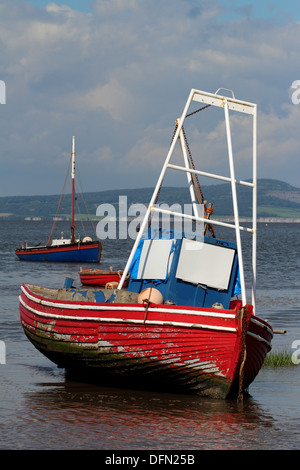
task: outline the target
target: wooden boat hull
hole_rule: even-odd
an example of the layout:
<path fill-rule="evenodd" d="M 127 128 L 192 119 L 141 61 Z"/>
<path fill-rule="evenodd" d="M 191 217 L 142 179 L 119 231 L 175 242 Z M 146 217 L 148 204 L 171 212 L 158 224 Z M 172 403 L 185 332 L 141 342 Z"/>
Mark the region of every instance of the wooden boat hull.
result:
<path fill-rule="evenodd" d="M 101 257 L 102 245 L 102 241 L 97 241 L 93 242 L 77 243 L 72 244 L 43 247 L 26 248 L 16 249 L 15 253 L 21 261 L 27 261 L 62 262 L 99 262 Z"/>
<path fill-rule="evenodd" d="M 245 391 L 258 373 L 266 355 L 271 348 L 272 330 L 267 323 L 253 315 L 251 305 L 247 308 L 243 324 L 241 317 L 241 301 L 234 301 L 228 310 L 189 307 L 170 305 L 150 305 L 148 309 L 136 302 L 135 293 L 131 299 L 129 292 L 125 303 L 118 300 L 98 302 L 97 296 L 109 295 L 108 290 L 48 289 L 23 283 L 20 299 L 20 319 L 26 335 L 36 348 L 53 362 L 69 371 L 91 373 L 103 386 L 113 382 L 119 386 L 164 389 L 168 389 L 174 392 L 194 393 L 198 395 L 222 398 L 236 397 L 241 389 Z M 240 374 L 244 348 L 246 347 L 246 360 Z"/>
<path fill-rule="evenodd" d="M 86 268 L 78 272 L 80 280 L 83 285 L 96 286 L 101 286 L 105 287 L 106 284 L 111 283 L 119 283 L 120 279 L 122 275 L 123 271 L 109 271 Z M 129 282 L 124 282 L 124 286 L 125 288 Z"/>

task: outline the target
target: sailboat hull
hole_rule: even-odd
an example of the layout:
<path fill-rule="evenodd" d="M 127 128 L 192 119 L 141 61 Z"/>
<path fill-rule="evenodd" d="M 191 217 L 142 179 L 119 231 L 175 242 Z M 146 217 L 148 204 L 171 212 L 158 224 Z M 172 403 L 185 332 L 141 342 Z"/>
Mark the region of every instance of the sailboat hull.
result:
<path fill-rule="evenodd" d="M 65 262 L 99 262 L 101 257 L 102 245 L 102 241 L 79 243 L 64 245 L 34 247 L 14 250 L 19 259 L 24 261 Z"/>

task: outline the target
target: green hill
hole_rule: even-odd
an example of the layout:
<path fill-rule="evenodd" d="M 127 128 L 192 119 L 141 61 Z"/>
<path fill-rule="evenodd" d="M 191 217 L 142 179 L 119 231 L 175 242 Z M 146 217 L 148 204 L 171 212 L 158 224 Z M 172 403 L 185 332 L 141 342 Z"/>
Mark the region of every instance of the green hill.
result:
<path fill-rule="evenodd" d="M 258 217 L 279 217 L 300 218 L 300 189 L 281 181 L 269 179 L 259 179 L 258 184 Z M 50 196 L 24 196 L 0 197 L 0 218 L 20 219 L 29 218 L 53 219 L 56 213 L 60 195 Z M 97 192 L 86 193 L 84 197 L 85 205 L 83 204 L 81 196 L 78 194 L 76 214 L 77 218 L 86 218 L 89 213 L 94 219 L 97 208 L 100 204 L 108 203 L 114 205 L 118 215 L 119 196 L 127 196 L 127 207 L 135 203 L 148 204 L 154 188 L 140 188 L 138 189 L 119 189 Z M 233 215 L 230 183 L 203 186 L 202 190 L 205 200 L 213 203 L 215 215 L 229 217 Z M 167 187 L 161 189 L 158 203 L 166 203 L 170 205 L 177 203 L 185 204 L 190 203 L 189 194 L 187 188 Z M 237 186 L 239 209 L 240 217 L 251 217 L 252 209 L 252 192 L 250 188 Z M 59 216 L 63 218 L 70 218 L 71 194 L 66 194 L 64 198 Z"/>

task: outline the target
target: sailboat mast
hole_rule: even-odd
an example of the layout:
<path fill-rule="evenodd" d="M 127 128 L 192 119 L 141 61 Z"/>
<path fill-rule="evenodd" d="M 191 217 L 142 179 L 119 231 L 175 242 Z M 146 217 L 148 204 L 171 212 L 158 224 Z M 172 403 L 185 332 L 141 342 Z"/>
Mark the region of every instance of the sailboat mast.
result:
<path fill-rule="evenodd" d="M 71 243 L 75 243 L 75 236 L 74 232 L 75 228 L 75 138 L 73 135 L 72 144 L 72 163 L 71 168 L 72 188 L 72 196 L 71 215 Z"/>

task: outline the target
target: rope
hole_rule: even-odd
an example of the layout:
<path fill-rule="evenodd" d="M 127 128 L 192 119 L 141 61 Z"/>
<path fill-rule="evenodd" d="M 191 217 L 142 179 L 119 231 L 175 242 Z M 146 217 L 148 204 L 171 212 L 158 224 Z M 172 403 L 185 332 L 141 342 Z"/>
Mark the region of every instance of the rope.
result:
<path fill-rule="evenodd" d="M 197 188 L 199 192 L 201 197 L 200 196 L 200 201 L 197 197 L 199 205 L 204 203 L 204 198 L 203 193 L 201 189 L 197 174 L 191 174 L 195 191 Z M 188 151 L 189 156 L 190 164 L 191 165 L 193 170 L 195 170 L 195 166 L 187 139 L 185 131 L 183 127 L 182 128 L 182 129 L 186 146 Z M 196 189 L 195 185 L 195 181 L 196 181 L 197 187 Z"/>
<path fill-rule="evenodd" d="M 245 365 L 247 354 L 246 346 L 247 324 L 247 307 L 243 307 L 241 310 L 241 328 L 242 338 L 241 359 L 241 363 L 239 373 L 239 387 L 238 400 L 241 401 L 243 400 L 243 389 L 244 379 Z"/>
<path fill-rule="evenodd" d="M 75 199 L 77 210 L 78 215 L 81 216 L 81 214 L 80 208 L 78 200 L 77 195 L 75 195 Z M 87 233 L 85 229 L 85 226 L 83 222 L 82 217 L 80 217 L 80 220 L 79 221 L 81 225 L 83 233 L 84 233 L 84 237 L 85 235 L 86 237 Z M 73 227 L 77 229 L 79 227 L 75 226 L 77 227 Z"/>
<path fill-rule="evenodd" d="M 199 182 L 198 175 L 196 174 L 191 174 L 193 184 L 195 191 L 196 196 L 199 204 L 203 204 L 205 210 L 207 220 L 213 213 L 213 209 L 212 206 L 208 207 L 206 205 L 204 200 L 204 196 Z M 194 163 L 188 142 L 184 128 L 182 127 L 185 143 L 188 151 L 190 164 L 191 165 L 193 170 L 195 170 L 195 166 Z M 205 224 L 204 234 L 206 234 L 208 228 L 211 233 L 213 238 L 215 238 L 214 227 L 210 224 Z M 211 105 L 206 105 L 208 106 L 203 107 L 192 113 L 189 116 L 194 114 L 210 106 Z M 199 194 L 200 192 L 200 196 L 199 198 Z"/>
<path fill-rule="evenodd" d="M 146 322 L 148 312 L 148 309 L 151 303 L 150 299 L 152 291 L 153 285 L 153 281 L 152 281 L 150 290 L 149 295 L 147 299 L 143 299 L 143 306 L 145 307 L 144 324 L 145 326 Z"/>
<path fill-rule="evenodd" d="M 203 107 L 198 109 L 193 112 L 192 112 L 187 115 L 186 114 L 186 118 L 191 116 L 211 106 L 209 103 L 208 105 L 204 106 Z M 170 144 L 171 147 L 178 125 L 177 121 L 176 120 L 175 126 Z M 157 203 L 159 196 L 161 188 L 163 182 L 162 180 L 161 184 L 160 188 L 159 188 L 155 202 L 155 204 Z M 187 148 L 189 149 L 189 147 L 186 139 Z M 190 158 L 192 158 L 191 156 L 191 152 L 189 151 Z M 185 135 L 185 133 L 183 127 L 182 127 L 184 135 Z M 200 184 L 199 187 L 199 188 L 201 192 L 200 186 Z M 202 197 L 203 199 L 203 195 L 202 193 Z M 193 169 L 195 169 L 194 166 Z M 199 184 L 199 182 L 197 183 Z M 197 178 L 197 175 L 196 176 Z"/>
<path fill-rule="evenodd" d="M 193 184 L 199 204 L 202 204 L 204 201 L 204 197 L 200 185 L 198 178 L 198 175 L 192 174 L 192 178 Z M 190 162 L 195 171 L 195 167 L 189 146 L 183 126 L 182 127 L 183 133 L 186 145 L 188 150 Z M 212 105 L 209 104 L 186 115 L 186 118 L 196 114 L 197 113 L 206 109 Z M 215 237 L 213 228 L 211 224 L 205 224 L 205 233 L 208 227 L 211 232 L 213 237 Z M 170 147 L 174 139 L 178 125 L 177 121 L 176 121 L 170 145 Z M 163 182 L 163 179 L 158 190 L 156 198 L 154 204 L 157 204 Z M 148 222 L 148 228 L 150 228 L 153 216 L 151 215 Z M 213 209 L 207 210 L 205 205 L 205 209 L 209 214 L 213 214 Z M 199 192 L 200 194 L 200 202 L 199 199 Z M 196 184 L 195 182 L 196 179 Z M 197 183 L 197 188 L 196 186 Z M 198 196 L 197 194 L 198 191 Z"/>
<path fill-rule="evenodd" d="M 47 243 L 47 246 L 50 242 L 51 238 L 54 227 L 55 226 L 57 217 L 61 207 L 62 198 L 64 191 L 69 172 L 69 169 L 71 161 L 72 155 L 70 155 L 68 166 L 65 178 L 64 183 L 60 197 L 60 198 L 56 213 L 52 227 Z"/>
<path fill-rule="evenodd" d="M 80 176 L 78 161 L 77 160 L 77 164 L 78 172 L 77 170 L 78 177 L 78 181 L 77 179 L 80 189 L 80 193 L 85 209 L 89 220 L 92 226 L 94 234 L 96 234 L 96 231 L 95 226 L 92 219 L 91 218 L 87 205 L 85 200 L 84 195 L 82 188 Z"/>
<path fill-rule="evenodd" d="M 191 114 L 186 115 L 186 117 L 189 117 L 197 113 L 206 109 L 212 105 L 209 104 L 205 106 L 202 106 L 204 107 L 198 109 L 193 112 L 189 113 Z"/>

